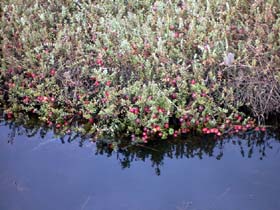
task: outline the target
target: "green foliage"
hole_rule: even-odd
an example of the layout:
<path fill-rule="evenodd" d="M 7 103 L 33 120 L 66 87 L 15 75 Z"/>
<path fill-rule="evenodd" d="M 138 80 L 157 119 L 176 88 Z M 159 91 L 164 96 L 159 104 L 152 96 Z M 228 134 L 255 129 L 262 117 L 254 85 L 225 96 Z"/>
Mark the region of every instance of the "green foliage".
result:
<path fill-rule="evenodd" d="M 246 106 L 257 115 L 264 115 L 270 112 L 278 112 L 280 108 L 280 92 L 279 59 L 280 41 L 279 1 L 275 0 L 250 2 L 251 1 L 195 1 L 191 0 L 153 1 L 149 0 L 141 1 L 75 1 L 9 0 L 2 3 L 1 24 L 2 50 L 0 80 L 1 84 L 0 106 L 5 106 L 6 113 L 16 113 L 21 112 L 35 114 L 50 126 L 55 125 L 58 130 L 67 131 L 66 127 L 79 121 L 86 125 L 80 129 L 98 136 L 135 135 L 134 140 L 146 141 L 156 136 L 164 139 L 171 135 L 175 136 L 192 131 L 206 132 L 205 128 L 218 130 L 207 132 L 218 134 L 229 132 L 234 125 L 252 126 L 252 120 L 240 118 L 244 115 L 238 111 L 241 106 Z"/>

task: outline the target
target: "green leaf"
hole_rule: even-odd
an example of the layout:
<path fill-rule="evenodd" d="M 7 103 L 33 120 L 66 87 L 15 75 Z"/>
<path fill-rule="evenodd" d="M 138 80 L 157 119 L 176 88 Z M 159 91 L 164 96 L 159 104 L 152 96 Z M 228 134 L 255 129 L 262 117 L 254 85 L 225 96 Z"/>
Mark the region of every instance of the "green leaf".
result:
<path fill-rule="evenodd" d="M 173 135 L 174 133 L 174 129 L 173 128 L 169 128 L 169 135 Z"/>

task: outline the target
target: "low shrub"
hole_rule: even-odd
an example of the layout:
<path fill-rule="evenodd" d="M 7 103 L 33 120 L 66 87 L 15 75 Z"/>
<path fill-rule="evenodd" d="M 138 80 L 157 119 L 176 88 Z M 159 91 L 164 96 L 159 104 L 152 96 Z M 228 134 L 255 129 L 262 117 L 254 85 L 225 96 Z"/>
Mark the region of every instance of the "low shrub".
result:
<path fill-rule="evenodd" d="M 80 128 L 73 126 L 81 132 L 87 132 L 97 137 L 126 135 L 134 141 L 146 142 L 157 137 L 164 139 L 193 131 L 220 136 L 225 133 L 244 131 L 253 128 L 255 123 L 250 117 L 258 117 L 258 122 L 271 112 L 279 112 L 280 84 L 279 64 L 280 40 L 279 4 L 278 0 L 262 1 L 223 1 L 219 0 L 204 2 L 174 0 L 166 2 L 150 0 L 138 1 L 129 0 L 125 1 L 48 1 L 8 0 L 2 2 L 1 22 L 2 50 L 0 80 L 1 84 L 1 93 L 0 102 L 9 119 L 20 113 L 35 114 L 41 121 L 61 132 L 70 132 L 71 125 L 81 124 Z M 252 116 L 240 111 L 244 105 L 252 112 Z"/>

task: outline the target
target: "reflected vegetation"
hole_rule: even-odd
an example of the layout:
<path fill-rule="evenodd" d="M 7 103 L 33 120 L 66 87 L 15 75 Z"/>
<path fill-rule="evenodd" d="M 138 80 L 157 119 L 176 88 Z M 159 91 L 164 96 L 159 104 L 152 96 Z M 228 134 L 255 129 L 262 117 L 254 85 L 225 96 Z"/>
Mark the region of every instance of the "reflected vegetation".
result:
<path fill-rule="evenodd" d="M 146 145 L 125 146 L 121 147 L 114 151 L 108 147 L 106 143 L 98 142 L 96 153 L 98 155 L 105 155 L 112 156 L 115 152 L 117 155 L 117 159 L 123 168 L 129 168 L 133 162 L 150 160 L 157 174 L 160 175 L 160 169 L 164 164 L 164 159 L 200 158 L 198 159 L 209 158 L 213 158 L 220 160 L 224 155 L 224 148 L 227 144 L 231 144 L 239 149 L 241 157 L 250 158 L 255 157 L 261 160 L 266 157 L 267 153 L 275 147 L 275 141 L 279 142 L 274 132 L 269 131 L 265 133 L 252 132 L 221 139 L 216 139 L 208 137 L 190 136 L 182 139 L 156 142 Z M 276 144 L 280 150 L 280 145 Z"/>
<path fill-rule="evenodd" d="M 79 146 L 82 147 L 90 143 L 95 144 L 95 155 L 105 155 L 116 159 L 120 164 L 123 169 L 128 168 L 136 161 L 151 162 L 151 166 L 155 169 L 155 174 L 160 175 L 165 159 L 199 158 L 197 159 L 210 158 L 214 158 L 218 160 L 222 159 L 225 151 L 224 148 L 229 144 L 236 148 L 240 151 L 240 155 L 245 158 L 253 158 L 251 157 L 262 159 L 266 157 L 267 153 L 273 149 L 278 149 L 273 147 L 277 146 L 280 151 L 279 136 L 279 130 L 275 129 L 269 129 L 265 132 L 257 132 L 253 131 L 219 139 L 209 136 L 194 136 L 190 135 L 174 140 L 160 140 L 144 144 L 133 145 L 125 140 L 119 141 L 101 140 L 94 142 L 86 134 L 70 133 L 64 137 L 55 136 L 54 132 L 47 128 L 35 123 L 30 120 L 23 124 L 18 121 L 9 122 L 2 120 L 0 125 L 9 128 L 8 139 L 8 143 L 13 144 L 15 140 L 15 137 L 21 136 L 34 137 L 38 135 L 43 139 L 47 136 L 46 135 L 51 133 L 63 143 L 79 142 Z"/>

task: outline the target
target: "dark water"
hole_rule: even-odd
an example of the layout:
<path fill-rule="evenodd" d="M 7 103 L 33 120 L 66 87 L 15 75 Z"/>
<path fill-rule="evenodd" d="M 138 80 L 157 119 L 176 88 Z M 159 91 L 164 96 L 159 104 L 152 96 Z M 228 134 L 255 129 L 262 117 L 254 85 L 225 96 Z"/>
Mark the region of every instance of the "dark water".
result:
<path fill-rule="evenodd" d="M 157 145 L 126 147 L 113 151 L 103 145 L 94 143 L 74 141 L 70 143 L 56 138 L 49 132 L 42 138 L 39 132 L 34 132 L 18 128 L 1 125 L 0 130 L 0 210 L 125 210 L 280 210 L 280 145 L 273 133 L 249 133 L 241 137 L 235 137 L 221 141 L 217 141 L 206 139 L 192 138 L 185 141 L 168 142 Z"/>

